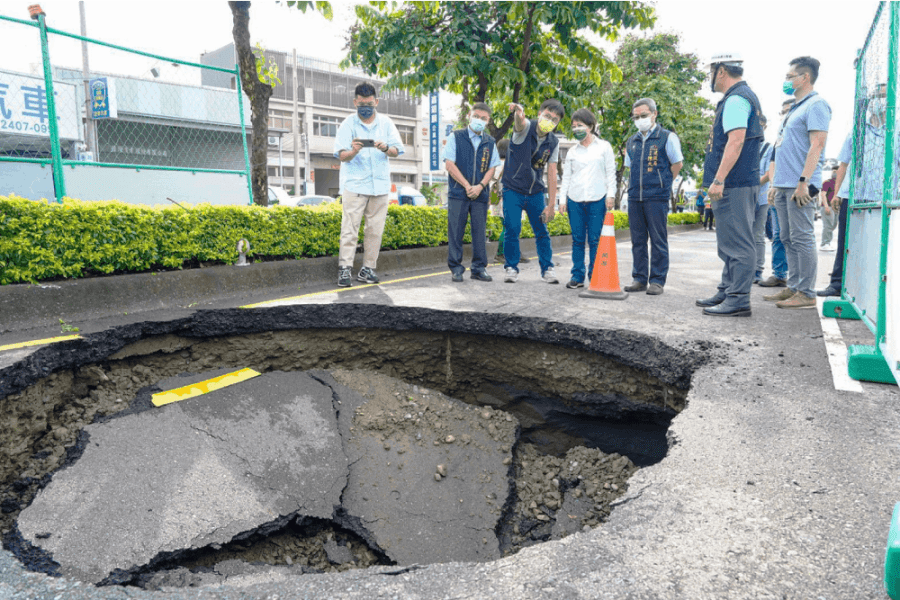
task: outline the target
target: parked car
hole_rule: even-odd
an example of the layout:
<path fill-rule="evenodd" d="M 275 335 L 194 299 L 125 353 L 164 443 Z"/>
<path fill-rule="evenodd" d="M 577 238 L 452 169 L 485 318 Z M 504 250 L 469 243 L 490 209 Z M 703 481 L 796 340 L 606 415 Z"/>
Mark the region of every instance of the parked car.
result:
<path fill-rule="evenodd" d="M 292 203 L 291 206 L 314 206 L 321 205 L 336 201 L 335 198 L 323 195 L 304 195 L 292 199 Z"/>
<path fill-rule="evenodd" d="M 293 206 L 293 199 L 284 188 L 273 186 L 268 186 L 268 204 L 271 205 L 276 204 L 289 206 Z"/>
<path fill-rule="evenodd" d="M 421 192 L 412 187 L 405 186 L 407 187 L 400 187 L 397 192 L 390 192 L 389 197 L 389 203 L 402 205 L 425 206 L 427 205 L 427 200 Z"/>

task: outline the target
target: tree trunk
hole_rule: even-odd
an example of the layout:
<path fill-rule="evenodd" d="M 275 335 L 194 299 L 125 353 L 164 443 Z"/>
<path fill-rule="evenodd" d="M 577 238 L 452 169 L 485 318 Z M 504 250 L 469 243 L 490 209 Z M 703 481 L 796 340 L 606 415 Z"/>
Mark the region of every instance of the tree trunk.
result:
<path fill-rule="evenodd" d="M 249 10 L 251 1 L 230 1 L 229 5 L 233 15 L 233 36 L 238 58 L 238 63 L 243 90 L 250 99 L 252 128 L 250 158 L 251 166 L 251 184 L 254 203 L 261 206 L 268 206 L 267 154 L 268 106 L 273 88 L 259 80 L 256 67 L 256 59 L 250 43 L 249 24 Z"/>

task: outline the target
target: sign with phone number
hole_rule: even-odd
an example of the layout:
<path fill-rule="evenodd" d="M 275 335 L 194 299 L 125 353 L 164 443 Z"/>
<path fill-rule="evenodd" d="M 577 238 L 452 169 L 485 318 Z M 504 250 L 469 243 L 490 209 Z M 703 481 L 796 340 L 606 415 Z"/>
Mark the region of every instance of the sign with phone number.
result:
<path fill-rule="evenodd" d="M 49 138 L 50 130 L 49 108 L 43 79 L 10 72 L 0 71 L 0 135 L 34 136 Z M 75 85 L 54 80 L 54 94 L 60 139 L 73 140 L 81 139 Z"/>

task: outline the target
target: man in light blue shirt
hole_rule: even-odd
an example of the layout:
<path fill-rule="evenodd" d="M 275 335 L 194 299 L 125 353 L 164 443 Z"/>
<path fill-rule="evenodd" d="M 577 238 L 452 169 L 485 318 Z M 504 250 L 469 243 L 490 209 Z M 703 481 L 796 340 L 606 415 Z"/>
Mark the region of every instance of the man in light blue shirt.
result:
<path fill-rule="evenodd" d="M 364 235 L 364 261 L 356 279 L 365 283 L 380 283 L 375 271 L 387 212 L 390 181 L 389 157 L 396 157 L 404 152 L 403 144 L 396 127 L 389 117 L 376 113 L 378 102 L 374 85 L 364 82 L 356 86 L 354 102 L 358 113 L 346 118 L 339 127 L 334 147 L 334 156 L 341 161 L 340 180 L 343 213 L 340 242 L 338 286 L 351 287 L 351 271 L 358 242 L 358 233 L 362 217 L 366 219 Z"/>
<path fill-rule="evenodd" d="M 774 168 L 769 200 L 776 208 L 780 229 L 780 235 L 788 258 L 788 274 L 787 287 L 779 293 L 763 297 L 769 301 L 775 301 L 777 307 L 788 309 L 811 309 L 816 307 L 814 288 L 817 268 L 817 250 L 814 229 L 815 201 L 822 179 L 821 156 L 826 142 L 831 116 L 830 106 L 813 89 L 819 70 L 819 61 L 809 56 L 792 59 L 783 87 L 785 93 L 793 94 L 796 101 L 785 118 L 775 145 Z"/>

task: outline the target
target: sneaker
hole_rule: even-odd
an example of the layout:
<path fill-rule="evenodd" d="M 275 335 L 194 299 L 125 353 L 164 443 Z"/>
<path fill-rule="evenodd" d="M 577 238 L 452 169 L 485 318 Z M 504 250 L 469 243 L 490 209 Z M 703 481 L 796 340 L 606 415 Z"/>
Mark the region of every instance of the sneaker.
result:
<path fill-rule="evenodd" d="M 583 282 L 582 282 L 572 279 L 567 283 L 565 287 L 569 289 L 572 289 L 583 288 L 584 286 Z"/>
<path fill-rule="evenodd" d="M 787 300 L 794 296 L 796 292 L 790 288 L 786 288 L 776 294 L 764 296 L 763 295 L 763 299 L 767 301 L 781 302 L 782 301 Z"/>
<path fill-rule="evenodd" d="M 352 287 L 351 267 L 339 267 L 338 282 L 338 286 L 343 287 Z"/>
<path fill-rule="evenodd" d="M 542 280 L 550 284 L 558 284 L 559 282 L 558 278 L 555 275 L 554 269 L 551 266 L 544 271 L 542 275 Z"/>
<path fill-rule="evenodd" d="M 835 251 L 835 247 L 833 243 L 829 243 L 820 246 L 819 250 L 825 252 L 833 252 Z"/>
<path fill-rule="evenodd" d="M 507 283 L 516 283 L 518 276 L 518 272 L 515 268 L 511 267 L 507 267 L 505 270 L 505 274 L 504 281 Z"/>
<path fill-rule="evenodd" d="M 374 270 L 368 267 L 364 267 L 360 269 L 360 270 L 356 278 L 360 281 L 371 284 L 376 284 L 380 283 L 380 281 Z"/>
<path fill-rule="evenodd" d="M 817 291 L 817 296 L 824 297 L 832 297 L 841 296 L 841 289 L 830 285 L 822 290 Z"/>
<path fill-rule="evenodd" d="M 624 291 L 629 292 L 638 292 L 647 290 L 647 284 L 634 280 L 632 283 L 624 288 Z"/>
<path fill-rule="evenodd" d="M 786 279 L 777 277 L 773 275 L 768 278 L 759 282 L 759 287 L 786 287 Z"/>
<path fill-rule="evenodd" d="M 663 294 L 664 290 L 664 286 L 660 284 L 656 283 L 650 283 L 646 291 L 646 294 L 651 295 L 659 295 Z"/>
<path fill-rule="evenodd" d="M 790 298 L 776 303 L 776 307 L 786 309 L 801 309 L 816 308 L 817 304 L 816 300 L 802 293 L 798 292 Z"/>

